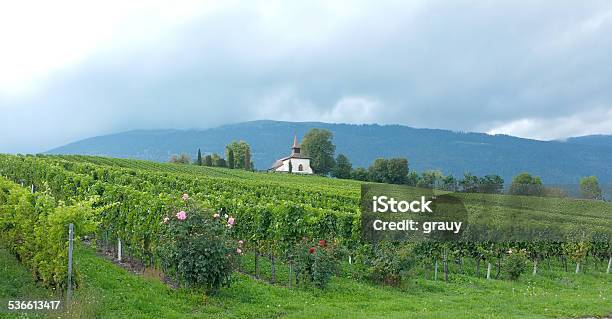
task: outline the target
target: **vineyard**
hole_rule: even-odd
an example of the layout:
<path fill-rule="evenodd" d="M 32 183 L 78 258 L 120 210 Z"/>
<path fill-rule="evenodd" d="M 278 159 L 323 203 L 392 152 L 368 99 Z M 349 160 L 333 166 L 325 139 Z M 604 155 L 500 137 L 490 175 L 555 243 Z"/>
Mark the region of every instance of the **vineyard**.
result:
<path fill-rule="evenodd" d="M 360 182 L 313 176 L 248 172 L 228 169 L 87 156 L 36 156 L 0 155 L 0 240 L 45 286 L 63 290 L 66 284 L 66 224 L 74 223 L 77 237 L 98 251 L 108 252 L 116 256 L 120 244 L 126 260 L 136 267 L 162 270 L 174 287 L 201 288 L 213 295 L 231 284 L 233 273 L 301 293 L 306 289 L 328 290 L 334 280 L 362 283 L 368 287 L 384 287 L 401 291 L 418 280 L 449 285 L 477 280 L 498 281 L 510 285 L 521 277 L 570 278 L 595 276 L 594 288 L 601 297 L 584 301 L 602 316 L 610 313 L 612 247 L 609 232 L 612 227 L 612 204 L 598 201 L 528 197 L 521 197 L 519 208 L 505 195 L 460 194 L 468 209 L 481 220 L 486 216 L 523 214 L 580 225 L 590 225 L 603 230 L 565 242 L 485 242 L 369 243 L 361 241 L 360 200 Z M 75 279 L 78 285 L 87 285 L 78 266 Z M 568 315 L 567 309 L 560 307 L 554 315 Z M 579 306 L 575 315 L 588 314 Z M 212 261 L 204 272 L 199 265 Z"/>

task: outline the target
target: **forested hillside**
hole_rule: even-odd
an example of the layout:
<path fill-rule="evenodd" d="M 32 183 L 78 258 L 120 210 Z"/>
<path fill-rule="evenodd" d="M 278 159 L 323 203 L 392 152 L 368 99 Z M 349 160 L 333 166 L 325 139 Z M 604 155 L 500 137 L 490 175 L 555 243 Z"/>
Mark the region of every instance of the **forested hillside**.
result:
<path fill-rule="evenodd" d="M 477 175 L 498 174 L 508 181 L 515 175 L 524 171 L 540 176 L 546 184 L 577 184 L 581 176 L 596 175 L 603 184 L 612 183 L 612 145 L 605 146 L 607 139 L 594 144 L 585 137 L 568 142 L 552 141 L 540 141 L 501 135 L 494 136 L 482 133 L 464 133 L 432 129 L 418 129 L 397 125 L 359 125 L 316 123 L 303 123 L 268 121 L 255 121 L 202 130 L 141 130 L 90 138 L 48 151 L 54 154 L 80 154 L 142 159 L 166 162 L 172 154 L 186 152 L 194 158 L 198 148 L 204 153 L 224 153 L 225 146 L 233 140 L 245 140 L 251 145 L 253 152 L 252 157 L 256 168 L 260 170 L 267 169 L 277 159 L 289 154 L 294 133 L 301 137 L 311 128 L 324 128 L 333 132 L 336 154 L 342 153 L 348 156 L 354 167 L 368 167 L 374 159 L 380 157 L 408 157 L 410 169 L 419 170 L 438 169 L 447 174 L 462 176 L 467 170 Z"/>

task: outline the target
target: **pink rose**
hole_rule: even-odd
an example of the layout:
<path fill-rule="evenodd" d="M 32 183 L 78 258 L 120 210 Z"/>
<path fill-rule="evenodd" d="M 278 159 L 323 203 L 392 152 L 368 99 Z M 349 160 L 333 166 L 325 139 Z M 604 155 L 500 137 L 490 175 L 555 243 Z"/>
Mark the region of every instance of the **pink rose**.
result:
<path fill-rule="evenodd" d="M 232 217 L 231 216 L 228 220 L 228 224 L 230 225 L 234 225 L 235 221 L 236 220 Z"/>
<path fill-rule="evenodd" d="M 238 254 L 242 254 L 242 250 L 239 248 L 238 247 L 236 251 Z"/>
<path fill-rule="evenodd" d="M 182 200 L 187 201 L 189 199 L 189 195 L 185 193 L 185 194 L 182 195 Z"/>
<path fill-rule="evenodd" d="M 181 211 L 176 214 L 177 219 L 181 220 L 185 220 L 187 218 L 186 213 L 185 211 Z"/>
<path fill-rule="evenodd" d="M 244 243 L 244 241 L 243 240 L 239 240 L 238 243 L 240 243 L 238 244 L 242 246 Z"/>

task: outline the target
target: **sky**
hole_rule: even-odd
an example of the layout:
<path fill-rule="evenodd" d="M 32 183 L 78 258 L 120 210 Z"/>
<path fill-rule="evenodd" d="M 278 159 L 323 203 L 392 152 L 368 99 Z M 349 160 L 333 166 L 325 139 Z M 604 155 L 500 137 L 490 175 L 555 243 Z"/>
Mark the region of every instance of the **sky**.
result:
<path fill-rule="evenodd" d="M 261 119 L 347 123 L 403 124 L 409 126 L 505 134 L 545 140 L 592 134 L 612 134 L 612 1 L 605 1 L 319 1 L 172 1 L 150 0 L 118 1 L 24 1 L 0 1 L 0 152 L 35 153 L 88 137 L 136 129 L 203 129 L 224 124 Z"/>

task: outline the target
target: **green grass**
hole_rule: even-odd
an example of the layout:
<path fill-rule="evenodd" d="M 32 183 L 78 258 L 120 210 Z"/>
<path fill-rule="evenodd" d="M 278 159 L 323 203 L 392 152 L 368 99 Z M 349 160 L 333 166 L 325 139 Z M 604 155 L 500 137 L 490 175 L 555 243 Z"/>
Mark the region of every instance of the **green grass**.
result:
<path fill-rule="evenodd" d="M 6 249 L 0 247 L 0 318 L 8 318 L 19 317 L 19 314 L 5 312 L 9 300 L 58 300 L 58 297 L 54 297 L 54 294 L 36 283 L 33 277 L 23 265 Z M 34 314 L 29 317 L 39 317 Z"/>
<path fill-rule="evenodd" d="M 526 275 L 517 282 L 502 280 L 488 280 L 454 274 L 449 283 L 418 278 L 406 280 L 406 284 L 400 288 L 380 287 L 345 278 L 334 278 L 329 288 L 324 291 L 309 287 L 291 289 L 258 281 L 241 274 L 237 274 L 231 287 L 222 289 L 218 296 L 207 297 L 201 292 L 189 289 L 174 290 L 159 281 L 132 274 L 108 261 L 99 257 L 89 248 L 77 246 L 75 259 L 83 284 L 75 294 L 73 317 L 120 318 L 560 318 L 571 318 L 608 315 L 612 313 L 612 276 L 599 272 L 576 275 L 553 272 L 536 276 Z M 46 292 L 33 282 L 30 274 L 10 256 L 2 252 L 0 275 L 2 279 L 0 295 L 5 296 L 45 296 Z"/>

